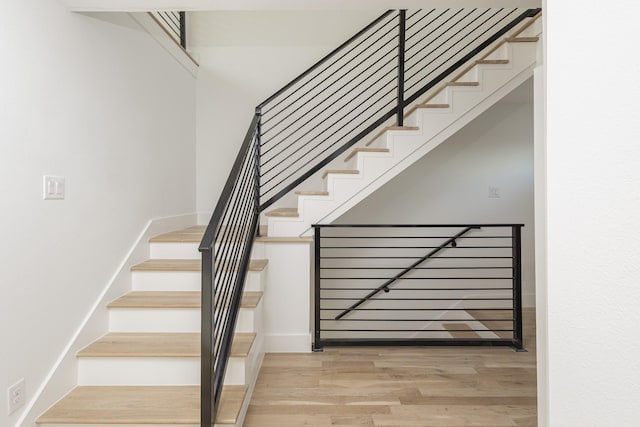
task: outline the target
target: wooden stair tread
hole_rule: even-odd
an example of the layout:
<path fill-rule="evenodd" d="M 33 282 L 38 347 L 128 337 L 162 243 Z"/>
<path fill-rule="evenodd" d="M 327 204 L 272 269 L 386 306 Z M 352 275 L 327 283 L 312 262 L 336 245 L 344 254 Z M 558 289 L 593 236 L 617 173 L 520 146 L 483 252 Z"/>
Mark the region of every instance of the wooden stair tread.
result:
<path fill-rule="evenodd" d="M 270 211 L 264 214 L 268 217 L 298 217 L 299 215 L 297 208 L 292 208 L 286 207 L 288 208 L 278 208 Z"/>
<path fill-rule="evenodd" d="M 419 130 L 419 127 L 411 126 L 401 126 L 394 125 L 390 126 L 387 126 L 382 129 L 371 138 L 365 145 L 368 146 L 370 145 L 382 135 L 386 132 L 391 130 L 396 131 L 414 131 Z"/>
<path fill-rule="evenodd" d="M 75 388 L 37 419 L 36 423 L 75 424 L 200 424 L 200 386 L 80 386 Z M 224 386 L 223 389 L 216 424 L 235 424 L 249 387 L 242 385 L 237 386 Z"/>
<path fill-rule="evenodd" d="M 160 242 L 200 242 L 207 226 L 200 225 L 196 225 L 185 229 L 179 230 L 174 231 L 162 234 L 154 237 L 149 240 L 151 243 Z"/>
<path fill-rule="evenodd" d="M 539 37 L 507 37 L 509 38 L 505 38 L 506 42 L 515 43 L 520 43 L 535 42 L 539 41 Z"/>
<path fill-rule="evenodd" d="M 482 59 L 476 61 L 475 60 L 476 64 L 483 65 L 495 65 L 508 64 L 510 60 L 506 59 Z"/>
<path fill-rule="evenodd" d="M 323 172 L 322 178 L 326 178 L 329 174 L 346 174 L 355 175 L 359 174 L 359 170 L 344 170 L 332 169 L 328 169 Z"/>
<path fill-rule="evenodd" d="M 367 152 L 388 153 L 390 150 L 387 148 L 379 148 L 359 147 L 355 147 L 350 153 L 344 160 L 345 162 L 348 161 L 358 153 L 363 152 Z"/>
<path fill-rule="evenodd" d="M 108 333 L 78 352 L 77 357 L 200 357 L 201 345 L 199 333 Z M 247 356 L 255 338 L 256 333 L 235 333 L 231 349 L 231 357 L 243 357 Z"/>
<path fill-rule="evenodd" d="M 197 272 L 201 271 L 201 259 L 150 259 L 131 267 L 131 271 L 169 271 L 192 272 Z M 268 263 L 268 260 L 264 259 L 250 259 L 249 271 L 262 271 Z"/>
<path fill-rule="evenodd" d="M 316 196 L 314 195 L 321 196 L 328 196 L 330 192 L 326 191 L 322 191 L 302 190 L 298 190 L 300 191 L 295 191 L 295 194 L 298 195 L 307 195 Z"/>
<path fill-rule="evenodd" d="M 162 234 L 154 237 L 149 240 L 150 243 L 200 243 L 207 227 L 203 225 L 198 225 Z M 260 227 L 261 234 L 267 234 L 267 228 L 265 225 Z"/>
<path fill-rule="evenodd" d="M 469 325 L 462 323 L 446 323 L 441 326 L 454 338 L 459 339 L 463 338 L 470 339 L 478 339 L 482 337 L 473 330 Z"/>
<path fill-rule="evenodd" d="M 450 108 L 450 104 L 419 104 L 415 107 L 419 108 L 424 109 L 443 109 Z"/>
<path fill-rule="evenodd" d="M 192 308 L 199 309 L 201 306 L 201 293 L 198 291 L 133 291 L 128 293 L 108 304 L 107 308 Z M 261 291 L 244 291 L 241 303 L 241 308 L 255 308 L 259 302 L 263 294 Z"/>
<path fill-rule="evenodd" d="M 479 86 L 480 83 L 478 82 L 464 82 L 456 81 L 452 81 L 447 83 L 448 86 L 461 87 L 470 87 Z"/>
<path fill-rule="evenodd" d="M 313 237 L 283 236 L 262 236 L 256 238 L 255 242 L 270 243 L 313 243 Z"/>

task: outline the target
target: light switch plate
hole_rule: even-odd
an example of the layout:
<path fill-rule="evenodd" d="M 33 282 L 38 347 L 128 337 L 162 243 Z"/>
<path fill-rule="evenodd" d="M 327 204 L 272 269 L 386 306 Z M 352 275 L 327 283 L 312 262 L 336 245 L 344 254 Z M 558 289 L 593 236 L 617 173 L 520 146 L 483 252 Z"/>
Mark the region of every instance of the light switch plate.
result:
<path fill-rule="evenodd" d="M 65 177 L 61 176 L 55 176 L 45 175 L 43 178 L 43 196 L 45 200 L 59 200 L 65 198 Z"/>
<path fill-rule="evenodd" d="M 14 412 L 19 408 L 24 405 L 25 401 L 25 382 L 23 377 L 16 383 L 8 388 L 8 414 L 12 414 Z"/>

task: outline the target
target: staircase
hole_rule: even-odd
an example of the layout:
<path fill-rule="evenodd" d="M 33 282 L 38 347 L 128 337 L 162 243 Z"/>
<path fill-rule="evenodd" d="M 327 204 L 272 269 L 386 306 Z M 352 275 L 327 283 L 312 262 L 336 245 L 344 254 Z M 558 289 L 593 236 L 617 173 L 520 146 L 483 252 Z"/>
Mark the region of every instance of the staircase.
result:
<path fill-rule="evenodd" d="M 269 265 L 264 248 L 267 244 L 308 242 L 312 224 L 330 223 L 433 149 L 531 76 L 536 65 L 541 24 L 538 15 L 527 19 L 473 58 L 471 62 L 424 93 L 394 121 L 381 120 L 377 130 L 328 162 L 287 191 L 295 196 L 295 201 L 285 198 L 273 204 L 274 196 L 265 204 L 261 202 L 260 183 L 252 171 L 261 153 L 249 151 L 260 144 L 260 116 L 256 115 L 234 168 L 235 180 L 246 187 L 235 186 L 232 180 L 227 183 L 225 212 L 234 203 L 256 203 L 242 212 L 258 212 L 273 203 L 271 210 L 261 212 L 261 223 L 266 225 L 266 236 L 255 239 L 215 422 L 215 426 L 242 425 L 264 353 L 263 338 L 263 294 L 269 290 L 265 280 Z M 36 421 L 43 426 L 183 426 L 200 425 L 201 339 L 201 262 L 198 248 L 206 228 L 195 226 L 151 238 L 149 259 L 131 268 L 132 290 L 109 304 L 109 332 L 77 353 L 78 363 L 77 386 Z M 219 221 L 210 240 L 219 246 L 218 234 L 231 223 Z M 463 337 L 471 334 L 452 325 L 451 330 Z M 256 200 L 246 190 L 258 188 Z M 230 258 L 240 258 L 232 247 Z M 216 257 L 211 258 L 215 277 Z M 296 301 L 292 303 L 308 305 L 308 301 Z M 310 282 L 296 285 L 310 287 Z M 240 236 L 251 236 L 240 230 Z"/>
<path fill-rule="evenodd" d="M 150 241 L 150 259 L 131 268 L 132 291 L 109 303 L 109 332 L 78 352 L 78 386 L 42 415 L 37 422 L 42 426 L 113 425 L 141 426 L 168 425 L 200 425 L 200 260 L 197 248 L 205 228 L 197 226 L 154 237 Z M 215 426 L 241 426 L 264 353 L 262 339 L 263 310 L 262 301 L 268 264 L 267 259 L 255 257 L 251 260 L 225 380 L 225 384 Z M 264 239 L 254 242 L 254 256 L 264 254 L 264 245 L 281 239 Z"/>
<path fill-rule="evenodd" d="M 294 206 L 276 204 L 276 208 L 263 214 L 270 236 L 311 235 L 311 224 L 329 224 L 436 147 L 530 77 L 537 63 L 538 45 L 542 28 L 539 14 L 504 37 L 492 48 L 474 60 L 466 67 L 427 93 L 424 97 L 405 112 L 403 127 L 392 124 L 384 127 L 370 137 L 364 139 L 295 189 L 297 199 Z"/>

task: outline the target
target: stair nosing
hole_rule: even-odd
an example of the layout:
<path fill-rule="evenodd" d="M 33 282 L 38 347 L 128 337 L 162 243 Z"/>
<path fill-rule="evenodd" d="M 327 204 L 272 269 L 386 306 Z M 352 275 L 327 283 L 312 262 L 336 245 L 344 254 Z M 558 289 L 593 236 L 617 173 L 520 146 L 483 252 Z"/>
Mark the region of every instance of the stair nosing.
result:
<path fill-rule="evenodd" d="M 352 175 L 356 175 L 360 173 L 359 170 L 344 170 L 332 169 L 328 169 L 323 172 L 322 179 L 326 178 L 329 174 L 337 174 Z"/>
<path fill-rule="evenodd" d="M 299 217 L 299 213 L 296 208 L 278 208 L 271 211 L 265 213 L 265 216 L 270 217 Z"/>
<path fill-rule="evenodd" d="M 149 259 L 131 267 L 131 271 L 148 272 L 200 272 L 201 268 L 200 259 Z M 268 259 L 251 259 L 249 266 L 249 271 L 263 271 L 268 263 Z"/>
<path fill-rule="evenodd" d="M 90 344 L 77 352 L 76 358 L 105 358 L 112 359 L 135 358 L 187 358 L 191 359 L 200 357 L 200 333 L 185 332 L 179 333 L 137 332 L 110 332 Z M 197 344 L 189 350 L 185 349 L 181 351 L 139 350 L 126 350 L 127 343 L 121 345 L 125 350 L 97 350 L 91 348 L 96 346 L 107 347 L 111 345 L 110 341 L 116 341 L 123 338 L 138 339 L 147 338 L 149 342 L 168 341 L 172 339 L 181 338 L 185 339 L 187 344 Z M 242 358 L 246 358 L 255 341 L 257 333 L 234 333 L 234 342 L 232 343 L 230 357 Z M 236 347 L 240 342 L 250 337 L 251 341 L 247 350 L 240 352 Z"/>
<path fill-rule="evenodd" d="M 114 300 L 107 304 L 107 308 L 112 309 L 201 309 L 201 291 L 131 291 Z M 150 298 L 163 296 L 168 297 L 173 295 L 180 296 L 179 294 L 184 294 L 181 296 L 188 296 L 195 297 L 196 303 L 138 303 L 132 302 L 126 303 L 122 302 L 126 297 L 139 296 L 142 301 L 145 297 Z M 244 291 L 240 307 L 249 309 L 256 308 L 263 295 L 263 291 Z M 257 298 L 257 302 L 254 304 L 247 301 L 250 298 Z"/>
<path fill-rule="evenodd" d="M 346 162 L 348 161 L 359 153 L 386 153 L 390 152 L 390 148 L 366 147 L 355 147 L 350 153 L 344 160 Z"/>

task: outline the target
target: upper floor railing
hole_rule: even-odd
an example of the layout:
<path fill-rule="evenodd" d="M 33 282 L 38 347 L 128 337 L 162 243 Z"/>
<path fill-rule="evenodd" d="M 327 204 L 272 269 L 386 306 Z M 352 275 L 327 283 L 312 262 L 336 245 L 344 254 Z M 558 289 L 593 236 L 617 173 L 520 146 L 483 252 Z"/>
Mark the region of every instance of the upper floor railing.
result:
<path fill-rule="evenodd" d="M 183 11 L 158 11 L 150 13 L 156 22 L 166 31 L 168 35 L 176 41 L 183 49 L 187 49 L 186 24 L 186 13 Z"/>

